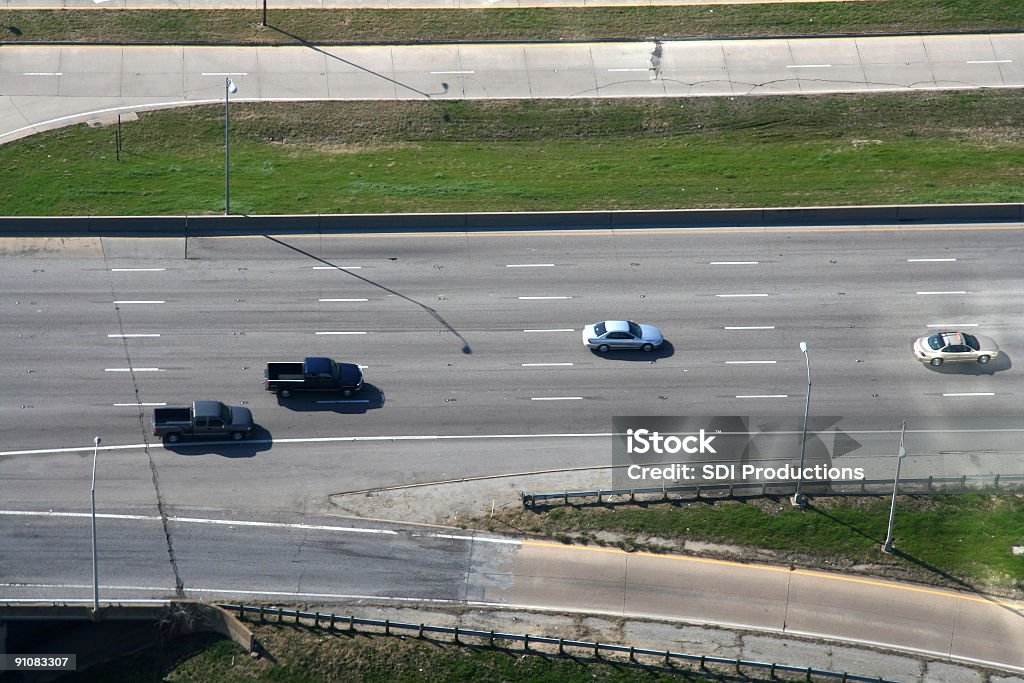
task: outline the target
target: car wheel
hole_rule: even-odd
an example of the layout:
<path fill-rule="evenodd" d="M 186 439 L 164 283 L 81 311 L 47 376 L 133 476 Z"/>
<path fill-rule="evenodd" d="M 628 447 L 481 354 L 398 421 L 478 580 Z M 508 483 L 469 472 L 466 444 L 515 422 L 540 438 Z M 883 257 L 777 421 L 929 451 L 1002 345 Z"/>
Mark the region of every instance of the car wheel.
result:
<path fill-rule="evenodd" d="M 931 359 L 930 364 L 933 366 L 937 367 L 942 365 L 943 363 L 943 359 L 938 357 L 936 358 Z"/>
<path fill-rule="evenodd" d="M 653 351 L 654 348 L 652 344 L 648 343 L 646 344 L 645 344 L 641 347 L 643 352 L 649 352 Z"/>
<path fill-rule="evenodd" d="M 279 391 L 279 396 L 282 398 L 289 398 L 291 395 L 291 391 L 286 389 L 283 389 Z"/>
<path fill-rule="evenodd" d="M 981 364 L 985 364 L 989 362 L 990 360 L 990 356 L 986 355 L 982 355 L 977 358 L 977 362 Z"/>
<path fill-rule="evenodd" d="M 597 347 L 597 351 L 600 353 L 607 353 L 610 349 L 609 345 L 605 344 L 602 344 Z"/>
<path fill-rule="evenodd" d="M 166 441 L 170 443 L 175 443 L 179 441 L 180 435 L 176 433 L 170 433 L 166 435 Z"/>
<path fill-rule="evenodd" d="M 238 441 L 242 440 L 244 438 L 244 434 L 241 432 L 239 432 L 235 431 L 237 432 L 232 432 L 231 437 L 233 440 Z"/>

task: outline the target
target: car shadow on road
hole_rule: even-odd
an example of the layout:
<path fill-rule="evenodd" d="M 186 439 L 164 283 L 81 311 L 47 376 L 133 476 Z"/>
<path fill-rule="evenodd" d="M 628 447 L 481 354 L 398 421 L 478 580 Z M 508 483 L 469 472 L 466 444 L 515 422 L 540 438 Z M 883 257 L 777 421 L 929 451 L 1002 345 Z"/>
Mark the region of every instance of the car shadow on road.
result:
<path fill-rule="evenodd" d="M 189 456 L 208 455 L 219 455 L 226 458 L 254 458 L 258 453 L 267 451 L 271 449 L 273 440 L 271 433 L 257 424 L 249 438 L 238 441 L 228 439 L 215 441 L 190 441 L 186 440 L 170 443 L 165 440 L 163 444 L 164 449 L 176 454 Z"/>
<path fill-rule="evenodd" d="M 342 414 L 361 414 L 384 407 L 386 398 L 384 392 L 375 385 L 366 383 L 360 391 L 350 397 L 345 397 L 339 394 L 314 394 L 310 393 L 294 394 L 287 398 L 278 397 L 277 401 L 280 406 L 296 412 L 332 412 Z"/>
<path fill-rule="evenodd" d="M 591 349 L 592 355 L 598 358 L 613 361 L 654 362 L 674 355 L 674 347 L 671 342 L 666 340 L 659 348 L 649 352 L 645 352 L 640 350 L 618 351 L 609 351 L 605 353 L 600 353 L 595 349 Z"/>
<path fill-rule="evenodd" d="M 987 363 L 983 364 L 975 362 L 961 363 L 945 363 L 939 366 L 933 366 L 929 364 L 923 364 L 925 368 L 938 374 L 949 375 L 993 375 L 998 372 L 1003 372 L 1012 368 L 1012 361 L 1008 354 L 1003 352 Z"/>

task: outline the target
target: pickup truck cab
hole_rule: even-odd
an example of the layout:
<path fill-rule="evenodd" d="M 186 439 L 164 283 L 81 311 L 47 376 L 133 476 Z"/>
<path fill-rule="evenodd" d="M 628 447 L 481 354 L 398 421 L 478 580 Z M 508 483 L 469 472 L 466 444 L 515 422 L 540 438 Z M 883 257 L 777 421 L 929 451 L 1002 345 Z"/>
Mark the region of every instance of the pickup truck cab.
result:
<path fill-rule="evenodd" d="M 329 392 L 340 393 L 348 398 L 363 387 L 363 371 L 358 365 L 350 363 L 341 363 L 325 357 L 307 357 L 301 362 L 269 362 L 266 368 L 264 386 L 266 390 L 276 393 L 280 398 L 288 398 L 293 392 Z"/>
<path fill-rule="evenodd" d="M 153 426 L 153 435 L 164 438 L 167 442 L 174 443 L 185 437 L 199 437 L 214 438 L 228 436 L 234 440 L 240 440 L 251 435 L 254 425 L 251 410 L 240 406 L 228 406 L 220 401 L 193 401 L 191 407 L 166 407 L 154 409 Z"/>

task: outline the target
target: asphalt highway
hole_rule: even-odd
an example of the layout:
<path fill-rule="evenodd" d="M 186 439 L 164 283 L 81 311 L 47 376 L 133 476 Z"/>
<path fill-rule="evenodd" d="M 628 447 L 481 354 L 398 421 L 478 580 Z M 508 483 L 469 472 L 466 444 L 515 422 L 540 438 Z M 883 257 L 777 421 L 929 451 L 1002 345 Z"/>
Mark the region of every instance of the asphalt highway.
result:
<path fill-rule="evenodd" d="M 902 419 L 909 420 L 903 477 L 1022 474 L 1020 404 L 1024 389 L 1013 364 L 1023 351 L 1019 333 L 1024 287 L 1016 257 L 1024 234 L 1018 226 L 909 229 L 817 229 L 267 237 L 189 239 L 187 259 L 180 239 L 70 238 L 47 253 L 34 241 L 4 239 L 0 272 L 3 391 L 0 501 L 12 509 L 45 509 L 87 499 L 93 435 L 101 436 L 100 499 L 119 506 L 152 506 L 158 490 L 170 505 L 246 511 L 321 509 L 330 493 L 418 482 L 611 464 L 611 418 L 617 415 L 748 416 L 754 426 L 778 420 L 789 428 L 750 463 L 795 463 L 807 385 L 800 340 L 808 342 L 813 384 L 808 462 L 863 467 L 868 478 L 891 477 Z M 252 408 L 260 429 L 249 442 L 165 446 L 150 435 L 153 407 L 186 404 L 195 399 L 215 399 Z M 301 359 L 308 354 L 364 364 L 368 387 L 349 404 L 334 396 L 300 396 L 281 401 L 261 388 L 265 362 Z M 1005 353 L 987 365 L 924 367 L 909 354 L 912 339 L 948 325 L 995 336 Z M 623 317 L 659 325 L 669 343 L 654 354 L 617 352 L 604 357 L 583 348 L 579 333 L 584 323 Z"/>
<path fill-rule="evenodd" d="M 118 46 L 0 46 L 0 144 L 41 131 L 93 120 L 111 122 L 119 115 L 142 110 L 224 102 L 226 77 L 239 86 L 233 101 L 561 98 L 726 96 L 890 92 L 1023 87 L 1024 36 L 1016 34 L 738 40 L 654 41 L 624 43 L 490 44 L 481 45 L 246 47 Z"/>

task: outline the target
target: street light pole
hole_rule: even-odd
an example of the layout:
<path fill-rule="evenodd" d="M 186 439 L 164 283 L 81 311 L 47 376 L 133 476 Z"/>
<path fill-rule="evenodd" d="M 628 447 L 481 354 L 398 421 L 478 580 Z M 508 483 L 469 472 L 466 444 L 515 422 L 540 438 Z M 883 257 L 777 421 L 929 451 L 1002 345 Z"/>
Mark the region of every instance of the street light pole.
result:
<path fill-rule="evenodd" d="M 229 126 L 229 95 L 237 92 L 237 87 L 230 77 L 226 77 L 225 82 L 225 215 L 230 215 L 230 149 Z"/>
<path fill-rule="evenodd" d="M 893 491 L 886 539 L 882 547 L 882 551 L 886 553 L 894 553 L 894 548 L 893 544 L 894 536 L 894 518 L 901 464 L 903 459 L 906 455 L 906 451 L 904 445 L 904 438 L 906 421 L 904 420 L 902 425 L 899 449 L 898 450 L 897 464 L 894 482 Z"/>
<path fill-rule="evenodd" d="M 792 505 L 803 507 L 806 503 L 806 498 L 801 491 L 805 458 L 807 435 L 807 428 L 812 385 L 810 372 L 809 361 L 808 346 L 806 342 L 801 341 L 799 345 L 800 351 L 804 354 L 807 377 L 807 386 L 803 424 L 798 477 L 795 492 L 792 498 Z"/>
<path fill-rule="evenodd" d="M 263 0 L 262 5 L 262 26 L 265 27 L 267 26 L 267 0 Z"/>
<path fill-rule="evenodd" d="M 96 468 L 98 447 L 101 442 L 101 438 L 97 435 L 94 439 L 94 454 L 92 470 L 91 497 L 92 548 L 93 592 L 94 601 L 92 613 L 93 619 L 98 618 L 99 608 L 98 576 L 97 555 L 96 526 L 96 499 L 95 492 Z"/>

